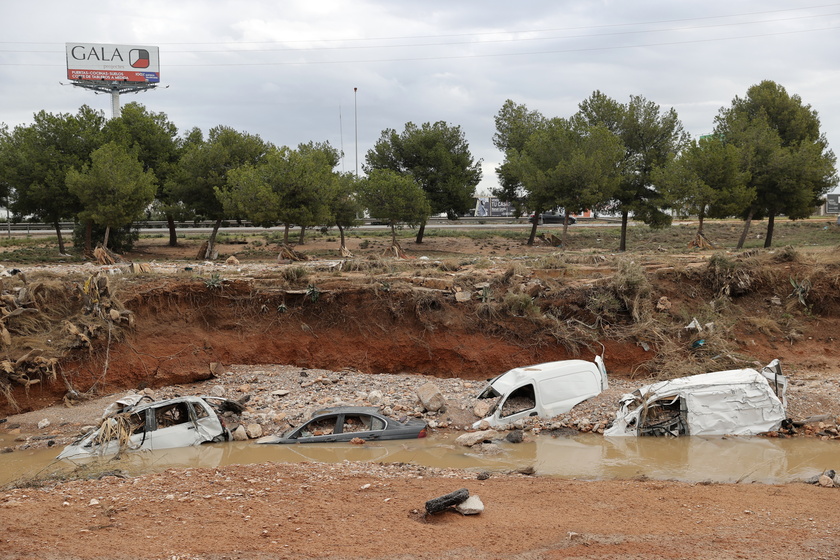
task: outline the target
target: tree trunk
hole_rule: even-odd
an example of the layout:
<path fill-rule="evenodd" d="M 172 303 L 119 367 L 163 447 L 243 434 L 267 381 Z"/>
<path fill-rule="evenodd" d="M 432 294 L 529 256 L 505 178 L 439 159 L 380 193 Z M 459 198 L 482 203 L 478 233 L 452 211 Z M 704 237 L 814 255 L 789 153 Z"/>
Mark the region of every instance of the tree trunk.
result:
<path fill-rule="evenodd" d="M 289 234 L 290 226 L 287 222 L 285 225 L 284 223 L 284 236 L 283 241 L 284 245 L 288 245 L 289 243 Z"/>
<path fill-rule="evenodd" d="M 60 255 L 66 255 L 65 248 L 63 237 L 60 226 L 60 224 L 57 220 L 53 222 L 56 233 L 58 242 L 59 251 Z"/>
<path fill-rule="evenodd" d="M 564 250 L 566 246 L 567 233 L 569 224 L 568 224 L 569 217 L 567 213 L 564 217 L 563 228 L 561 238 L 561 246 Z"/>
<path fill-rule="evenodd" d="M 626 251 L 626 242 L 628 225 L 629 217 L 629 212 L 625 210 L 626 211 L 622 211 L 622 219 L 620 239 L 620 244 L 619 251 L 623 252 Z"/>
<path fill-rule="evenodd" d="M 107 249 L 108 248 L 108 244 L 110 232 L 110 226 L 106 226 L 105 234 L 104 235 L 103 248 Z"/>
<path fill-rule="evenodd" d="M 704 217 L 704 212 L 701 211 L 698 216 L 698 232 L 699 234 L 703 234 Z"/>
<path fill-rule="evenodd" d="M 774 229 L 775 210 L 770 210 L 768 217 L 768 222 L 765 242 L 764 244 L 764 248 L 770 248 L 772 244 L 772 240 Z"/>
<path fill-rule="evenodd" d="M 420 225 L 416 238 L 415 243 L 420 244 L 424 241 L 423 240 L 425 229 L 426 223 L 425 221 L 420 224 Z"/>
<path fill-rule="evenodd" d="M 91 258 L 93 253 L 92 244 L 92 221 L 88 220 L 85 225 L 85 232 L 84 251 L 85 257 Z"/>
<path fill-rule="evenodd" d="M 177 236 L 176 227 L 173 215 L 166 215 L 169 232 L 169 246 L 173 247 L 177 246 Z"/>
<path fill-rule="evenodd" d="M 396 224 L 392 223 L 390 225 L 392 233 L 392 247 L 396 245 L 396 230 L 395 225 Z"/>
<path fill-rule="evenodd" d="M 341 225 L 337 225 L 337 227 L 340 233 L 340 249 L 344 249 L 346 248 L 345 241 L 345 236 L 343 227 Z"/>
<path fill-rule="evenodd" d="M 216 240 L 217 234 L 221 224 L 222 220 L 221 218 L 218 218 L 214 224 L 211 234 L 208 240 L 208 244 L 205 253 L 205 259 L 212 259 L 212 255 L 214 254 Z"/>
<path fill-rule="evenodd" d="M 538 226 L 538 220 L 536 217 L 540 215 L 539 211 L 534 213 L 535 217 L 533 221 L 531 230 L 527 244 L 529 246 L 533 246 L 535 239 Z"/>
<path fill-rule="evenodd" d="M 752 218 L 754 214 L 754 210 L 755 209 L 751 208 L 745 220 L 745 225 L 737 245 L 735 249 L 742 249 L 750 228 Z"/>
<path fill-rule="evenodd" d="M 300 226 L 300 230 L 299 243 L 301 245 L 305 244 L 305 230 L 306 230 L 305 226 Z"/>

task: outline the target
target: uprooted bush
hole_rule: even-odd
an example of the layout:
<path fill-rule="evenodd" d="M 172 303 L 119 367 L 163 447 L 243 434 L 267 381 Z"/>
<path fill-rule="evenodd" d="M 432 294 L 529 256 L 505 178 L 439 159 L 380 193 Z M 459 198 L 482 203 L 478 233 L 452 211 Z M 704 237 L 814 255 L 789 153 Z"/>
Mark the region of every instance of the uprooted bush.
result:
<path fill-rule="evenodd" d="M 621 301 L 636 323 L 644 321 L 652 313 L 652 305 L 650 300 L 652 288 L 643 268 L 635 262 L 630 260 L 619 261 L 617 270 L 610 280 L 609 285 L 616 298 Z"/>
<path fill-rule="evenodd" d="M 91 349 L 92 341 L 106 333 L 115 340 L 123 328 L 133 327 L 134 316 L 117 300 L 111 296 L 108 278 L 97 273 L 82 281 L 71 279 L 60 281 L 46 274 L 34 279 L 19 274 L 0 285 L 0 345 L 6 358 L 0 361 L 0 393 L 14 410 L 19 409 L 14 396 L 14 386 L 22 386 L 27 392 L 32 385 L 56 379 L 58 360 L 74 349 Z"/>

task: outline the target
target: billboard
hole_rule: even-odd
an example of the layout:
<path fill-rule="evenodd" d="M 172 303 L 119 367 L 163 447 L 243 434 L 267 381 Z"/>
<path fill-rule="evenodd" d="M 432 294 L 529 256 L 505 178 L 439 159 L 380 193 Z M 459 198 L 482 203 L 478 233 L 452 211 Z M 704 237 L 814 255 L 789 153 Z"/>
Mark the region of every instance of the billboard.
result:
<path fill-rule="evenodd" d="M 158 83 L 160 79 L 159 58 L 159 47 L 80 43 L 66 43 L 67 79 L 79 81 L 88 81 Z"/>
<path fill-rule="evenodd" d="M 831 214 L 840 214 L 840 194 L 828 194 L 826 200 L 826 213 Z"/>

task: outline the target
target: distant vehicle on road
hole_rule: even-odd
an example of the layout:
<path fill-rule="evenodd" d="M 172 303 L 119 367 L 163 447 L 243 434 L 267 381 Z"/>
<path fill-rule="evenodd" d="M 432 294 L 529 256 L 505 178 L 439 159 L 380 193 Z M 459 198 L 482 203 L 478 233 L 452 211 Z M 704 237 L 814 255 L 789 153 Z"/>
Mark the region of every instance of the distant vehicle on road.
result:
<path fill-rule="evenodd" d="M 543 224 L 556 223 L 563 224 L 567 215 L 558 213 L 547 212 L 538 215 L 532 214 L 529 221 L 533 224 L 536 219 L 538 224 Z M 568 224 L 572 225 L 576 223 L 576 218 L 572 216 L 568 216 Z"/>
<path fill-rule="evenodd" d="M 383 415 L 374 407 L 333 407 L 317 411 L 310 420 L 281 436 L 267 436 L 257 440 L 257 444 L 282 444 L 332 442 L 348 442 L 354 439 L 359 439 L 367 441 L 378 440 L 411 439 L 426 437 L 426 423 L 420 420 L 410 419 L 402 423 Z"/>

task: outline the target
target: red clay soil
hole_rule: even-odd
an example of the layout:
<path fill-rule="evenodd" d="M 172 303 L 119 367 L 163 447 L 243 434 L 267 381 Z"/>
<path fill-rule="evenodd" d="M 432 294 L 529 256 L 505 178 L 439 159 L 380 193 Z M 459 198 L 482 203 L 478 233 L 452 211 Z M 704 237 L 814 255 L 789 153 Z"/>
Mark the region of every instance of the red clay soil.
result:
<path fill-rule="evenodd" d="M 651 481 L 579 481 L 500 475 L 481 481 L 470 477 L 452 478 L 411 466 L 381 468 L 355 465 L 265 464 L 202 470 L 173 471 L 131 479 L 108 477 L 101 480 L 68 482 L 53 488 L 16 490 L 0 494 L 0 557 L 9 560 L 119 560 L 140 558 L 178 560 L 347 559 L 456 559 L 487 560 L 520 559 L 547 560 L 564 558 L 587 559 L 837 559 L 840 555 L 840 516 L 837 512 L 837 490 L 805 485 L 709 485 Z M 448 512 L 424 517 L 424 501 L 463 487 L 480 497 L 487 510 L 470 517 Z"/>

